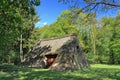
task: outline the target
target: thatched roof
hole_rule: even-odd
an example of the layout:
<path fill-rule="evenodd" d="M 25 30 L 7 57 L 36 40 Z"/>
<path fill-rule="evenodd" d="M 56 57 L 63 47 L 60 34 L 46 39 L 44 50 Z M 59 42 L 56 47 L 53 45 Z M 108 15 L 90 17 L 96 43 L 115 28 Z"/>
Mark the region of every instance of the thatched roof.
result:
<path fill-rule="evenodd" d="M 43 39 L 41 40 L 37 43 L 35 48 L 38 49 L 36 48 L 41 48 L 45 47 L 49 48 L 49 50 L 45 52 L 44 52 L 40 55 L 54 54 L 59 54 L 55 52 L 59 49 L 66 43 L 70 40 L 71 40 L 76 37 L 78 36 L 75 34 L 71 34 L 73 35 L 67 35 L 60 37 L 51 38 Z"/>
<path fill-rule="evenodd" d="M 32 49 L 30 53 L 26 58 L 26 59 L 23 64 L 29 67 L 47 68 L 51 69 L 49 70 L 63 71 L 76 70 L 81 69 L 85 67 L 89 67 L 89 64 L 86 58 L 85 57 L 84 52 L 83 52 L 78 40 L 77 35 L 75 34 L 71 34 L 73 35 L 64 35 L 66 36 L 52 38 L 42 39 L 34 46 L 33 51 Z"/>

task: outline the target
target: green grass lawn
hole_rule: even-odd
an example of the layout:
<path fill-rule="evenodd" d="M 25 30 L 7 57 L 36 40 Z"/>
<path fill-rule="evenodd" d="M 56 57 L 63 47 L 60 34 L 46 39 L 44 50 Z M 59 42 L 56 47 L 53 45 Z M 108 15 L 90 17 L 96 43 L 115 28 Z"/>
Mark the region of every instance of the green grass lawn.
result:
<path fill-rule="evenodd" d="M 0 65 L 0 80 L 120 80 L 120 65 L 111 65 L 95 64 L 90 66 L 92 67 L 88 69 L 81 70 L 70 72 L 59 72 L 51 71 L 47 69 L 40 69 L 28 68 L 24 68 L 11 65 Z"/>

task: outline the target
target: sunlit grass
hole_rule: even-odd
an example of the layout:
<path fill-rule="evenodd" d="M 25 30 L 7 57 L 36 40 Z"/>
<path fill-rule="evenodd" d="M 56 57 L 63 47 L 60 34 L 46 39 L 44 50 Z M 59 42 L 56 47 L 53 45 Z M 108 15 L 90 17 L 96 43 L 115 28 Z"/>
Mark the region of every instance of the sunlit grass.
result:
<path fill-rule="evenodd" d="M 81 70 L 70 72 L 59 72 L 51 71 L 48 69 L 41 69 L 27 68 L 19 67 L 11 65 L 4 65 L 0 66 L 1 71 L 0 72 L 0 80 L 119 80 L 120 78 L 120 65 L 111 65 L 99 64 L 95 64 L 90 66 L 92 67 L 88 69 Z M 6 69 L 8 70 L 5 70 Z"/>
<path fill-rule="evenodd" d="M 111 68 L 116 69 L 120 69 L 120 65 L 113 65 L 101 64 L 103 65 L 99 64 L 94 64 L 90 66 L 93 68 L 108 68 L 106 69 Z"/>

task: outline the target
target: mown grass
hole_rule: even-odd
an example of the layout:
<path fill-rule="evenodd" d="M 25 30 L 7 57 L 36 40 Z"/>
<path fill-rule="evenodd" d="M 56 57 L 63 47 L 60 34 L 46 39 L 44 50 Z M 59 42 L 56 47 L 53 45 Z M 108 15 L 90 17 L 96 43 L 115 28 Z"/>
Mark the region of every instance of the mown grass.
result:
<path fill-rule="evenodd" d="M 120 80 L 120 65 L 111 65 L 95 64 L 90 66 L 92 67 L 88 69 L 81 70 L 70 72 L 59 72 L 51 71 L 47 69 L 42 69 L 26 68 L 20 67 L 12 65 L 0 65 L 0 80 Z"/>

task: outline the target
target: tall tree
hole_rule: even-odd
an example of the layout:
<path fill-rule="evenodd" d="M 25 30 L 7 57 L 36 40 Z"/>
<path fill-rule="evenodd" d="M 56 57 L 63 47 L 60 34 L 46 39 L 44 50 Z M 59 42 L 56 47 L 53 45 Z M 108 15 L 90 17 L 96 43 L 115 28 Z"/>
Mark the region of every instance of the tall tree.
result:
<path fill-rule="evenodd" d="M 9 52 L 12 50 L 16 52 L 19 53 L 19 39 L 21 34 L 23 35 L 23 39 L 27 39 L 29 36 L 31 31 L 34 27 L 34 25 L 35 21 L 33 21 L 34 17 L 35 16 L 36 16 L 35 10 L 34 7 L 35 5 L 39 5 L 39 0 L 8 0 L 10 1 L 6 0 L 1 0 L 0 3 L 0 19 L 1 17 L 0 21 L 1 25 L 0 23 L 0 33 L 1 37 L 0 42 L 1 45 L 0 46 L 1 59 L 4 60 L 6 59 L 2 59 L 5 57 L 3 56 L 10 56 L 12 53 Z M 24 45 L 24 42 L 23 43 Z"/>

